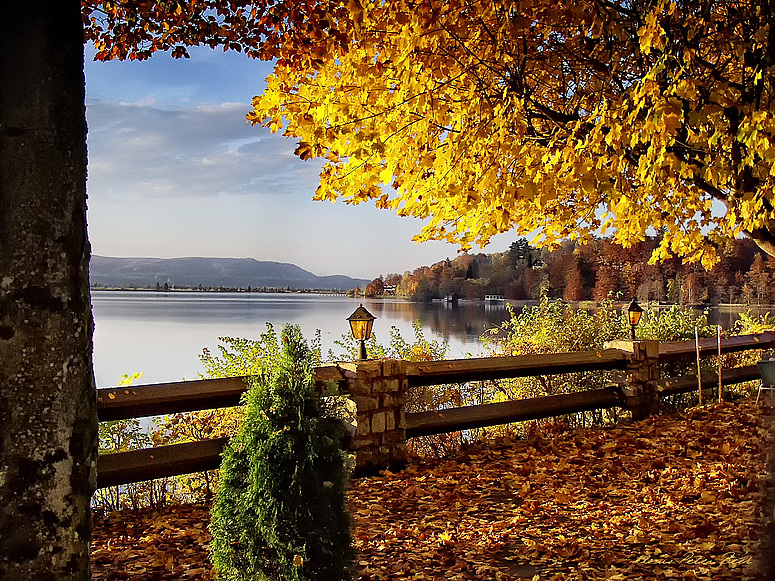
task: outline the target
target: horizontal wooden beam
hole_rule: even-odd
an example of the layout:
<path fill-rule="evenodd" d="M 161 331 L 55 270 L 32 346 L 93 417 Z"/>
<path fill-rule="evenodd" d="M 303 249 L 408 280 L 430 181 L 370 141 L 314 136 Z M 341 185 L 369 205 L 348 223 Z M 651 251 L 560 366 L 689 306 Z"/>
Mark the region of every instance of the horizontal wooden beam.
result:
<path fill-rule="evenodd" d="M 511 401 L 406 414 L 406 437 L 416 437 L 537 419 L 596 409 L 603 409 L 623 405 L 624 400 L 621 394 L 608 389 L 602 389 L 575 393 Z"/>
<path fill-rule="evenodd" d="M 248 377 L 231 377 L 233 378 L 211 379 L 98 389 L 98 417 L 100 421 L 123 419 L 234 406 L 239 405 L 241 396 L 246 390 Z"/>
<path fill-rule="evenodd" d="M 658 381 L 658 389 L 660 395 L 672 395 L 694 391 L 698 390 L 697 375 L 666 378 Z M 722 385 L 729 385 L 762 379 L 756 365 L 750 365 L 722 370 Z M 718 374 L 714 371 L 707 371 L 702 374 L 701 384 L 703 389 L 710 389 L 718 386 Z"/>
<path fill-rule="evenodd" d="M 141 481 L 215 469 L 220 466 L 220 455 L 229 438 L 220 438 L 130 451 L 99 455 L 97 465 L 97 487 L 101 488 Z"/>
<path fill-rule="evenodd" d="M 757 334 L 729 337 L 721 340 L 721 353 L 728 353 L 754 349 L 770 349 L 775 348 L 775 332 L 765 332 Z M 695 341 L 688 341 L 661 342 L 659 348 L 659 361 L 667 361 L 696 356 Z M 717 338 L 708 338 L 699 340 L 701 358 L 717 355 L 718 349 Z"/>
<path fill-rule="evenodd" d="M 228 407 L 239 405 L 242 394 L 247 390 L 249 381 L 258 376 L 243 376 L 229 378 L 209 379 L 120 387 L 103 388 L 97 390 L 97 407 L 99 421 L 105 421 L 141 417 Z M 340 382 L 345 379 L 343 371 L 334 365 L 316 367 L 316 382 L 320 385 L 332 382 Z"/>
<path fill-rule="evenodd" d="M 607 349 L 601 351 L 591 352 L 525 355 L 407 363 L 406 371 L 410 386 L 419 386 L 518 377 L 567 373 L 595 370 L 612 369 L 624 369 L 628 361 L 627 353 L 613 349 Z"/>

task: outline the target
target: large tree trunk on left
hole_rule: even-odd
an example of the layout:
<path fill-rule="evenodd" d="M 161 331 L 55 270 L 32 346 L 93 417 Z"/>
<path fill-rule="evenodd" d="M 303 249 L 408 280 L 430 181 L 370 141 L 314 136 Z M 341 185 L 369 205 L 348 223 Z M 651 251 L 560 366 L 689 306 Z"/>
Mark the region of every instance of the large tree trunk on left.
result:
<path fill-rule="evenodd" d="M 92 368 L 92 328 L 88 282 L 89 251 L 86 230 L 86 133 L 82 27 L 79 0 L 44 0 L 28 3 L 11 0 L 0 3 L 0 579 L 18 581 L 89 580 L 90 499 L 95 483 L 96 439 L 97 434 L 96 399 Z"/>

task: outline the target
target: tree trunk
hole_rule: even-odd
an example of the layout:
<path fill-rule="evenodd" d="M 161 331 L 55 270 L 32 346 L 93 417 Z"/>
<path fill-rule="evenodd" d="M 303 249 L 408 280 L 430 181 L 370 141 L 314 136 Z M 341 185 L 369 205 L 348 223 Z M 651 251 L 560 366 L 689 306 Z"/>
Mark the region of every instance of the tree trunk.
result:
<path fill-rule="evenodd" d="M 13 581 L 86 580 L 90 578 L 88 545 L 91 533 L 89 503 L 95 485 L 97 423 L 95 390 L 92 368 L 92 325 L 88 279 L 89 250 L 86 231 L 86 138 L 83 37 L 79 0 L 43 0 L 32 3 L 9 1 L 0 4 L 0 579 Z"/>

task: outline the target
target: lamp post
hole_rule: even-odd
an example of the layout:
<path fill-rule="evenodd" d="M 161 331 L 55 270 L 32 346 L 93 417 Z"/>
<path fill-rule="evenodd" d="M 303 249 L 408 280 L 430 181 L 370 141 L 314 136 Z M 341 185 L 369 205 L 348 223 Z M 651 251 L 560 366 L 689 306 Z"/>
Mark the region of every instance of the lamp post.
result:
<path fill-rule="evenodd" d="M 359 360 L 366 360 L 367 358 L 365 343 L 371 336 L 372 328 L 375 317 L 367 310 L 361 304 L 348 319 L 353 337 L 360 342 L 359 355 Z"/>
<path fill-rule="evenodd" d="M 631 328 L 631 340 L 634 341 L 636 340 L 635 333 L 635 329 L 639 322 L 640 321 L 643 310 L 637 302 L 635 298 L 633 298 L 627 309 L 629 321 Z"/>

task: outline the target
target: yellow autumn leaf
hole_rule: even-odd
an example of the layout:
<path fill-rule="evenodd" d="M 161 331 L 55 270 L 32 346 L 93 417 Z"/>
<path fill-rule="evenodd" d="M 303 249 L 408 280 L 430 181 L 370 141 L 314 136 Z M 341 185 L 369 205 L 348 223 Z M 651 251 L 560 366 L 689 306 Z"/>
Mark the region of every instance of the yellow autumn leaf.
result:
<path fill-rule="evenodd" d="M 664 116 L 662 120 L 662 125 L 664 126 L 666 134 L 673 134 L 681 127 L 682 123 L 681 117 L 676 114 L 672 113 Z"/>

